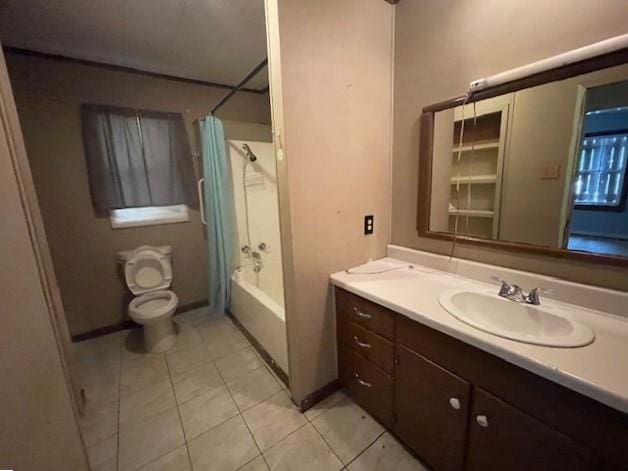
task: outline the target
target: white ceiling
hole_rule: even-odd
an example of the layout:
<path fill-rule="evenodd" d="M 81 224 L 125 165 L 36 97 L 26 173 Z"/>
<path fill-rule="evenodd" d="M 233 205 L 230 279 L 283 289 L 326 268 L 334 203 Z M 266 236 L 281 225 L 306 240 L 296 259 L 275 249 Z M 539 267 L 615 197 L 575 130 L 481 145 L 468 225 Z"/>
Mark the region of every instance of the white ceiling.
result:
<path fill-rule="evenodd" d="M 135 68 L 164 74 L 232 85 L 237 84 L 258 64 L 266 57 L 266 38 L 263 0 L 0 0 L 0 39 L 4 45 Z M 268 85 L 267 72 L 265 68 L 245 86 L 260 89 Z"/>

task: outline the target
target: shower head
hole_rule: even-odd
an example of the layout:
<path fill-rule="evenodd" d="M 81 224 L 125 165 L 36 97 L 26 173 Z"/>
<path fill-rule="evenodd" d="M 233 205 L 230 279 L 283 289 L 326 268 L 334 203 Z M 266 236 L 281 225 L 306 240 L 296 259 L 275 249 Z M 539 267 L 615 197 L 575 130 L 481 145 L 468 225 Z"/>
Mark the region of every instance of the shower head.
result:
<path fill-rule="evenodd" d="M 250 162 L 254 162 L 257 160 L 257 156 L 253 153 L 249 146 L 246 143 L 242 145 L 243 149 L 246 153 L 245 156 Z"/>

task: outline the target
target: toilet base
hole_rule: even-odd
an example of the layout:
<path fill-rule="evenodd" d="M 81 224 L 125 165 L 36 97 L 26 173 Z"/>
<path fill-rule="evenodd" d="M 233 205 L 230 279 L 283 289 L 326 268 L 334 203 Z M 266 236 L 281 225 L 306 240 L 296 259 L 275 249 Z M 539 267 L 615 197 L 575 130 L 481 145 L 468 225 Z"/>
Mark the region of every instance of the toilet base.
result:
<path fill-rule="evenodd" d="M 176 340 L 176 333 L 172 317 L 168 316 L 166 319 L 150 324 L 144 324 L 143 329 L 145 349 L 150 353 L 161 353 L 166 351 L 172 347 Z"/>

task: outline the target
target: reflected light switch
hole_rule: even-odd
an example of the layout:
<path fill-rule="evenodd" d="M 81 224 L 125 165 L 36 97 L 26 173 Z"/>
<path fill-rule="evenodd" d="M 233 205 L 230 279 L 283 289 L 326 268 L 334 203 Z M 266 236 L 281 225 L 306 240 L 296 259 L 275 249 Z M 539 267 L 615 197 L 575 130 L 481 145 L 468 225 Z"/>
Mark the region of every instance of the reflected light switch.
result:
<path fill-rule="evenodd" d="M 543 179 L 558 179 L 560 175 L 561 165 L 557 164 L 547 164 L 542 167 L 540 178 Z"/>

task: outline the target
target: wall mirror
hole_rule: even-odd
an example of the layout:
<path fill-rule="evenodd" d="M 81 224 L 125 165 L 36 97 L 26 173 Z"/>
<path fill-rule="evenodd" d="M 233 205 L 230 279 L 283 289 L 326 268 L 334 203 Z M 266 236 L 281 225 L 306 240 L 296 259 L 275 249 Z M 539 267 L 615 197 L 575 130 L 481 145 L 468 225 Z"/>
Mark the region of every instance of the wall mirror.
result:
<path fill-rule="evenodd" d="M 421 236 L 544 254 L 628 265 L 628 161 L 628 51 L 624 50 L 555 69 L 519 80 L 426 107 L 421 118 L 419 181 L 418 230 Z"/>

